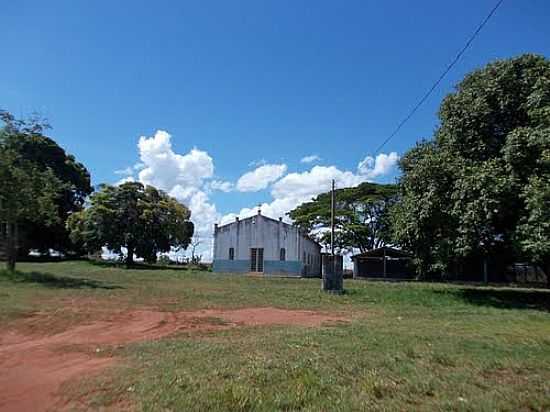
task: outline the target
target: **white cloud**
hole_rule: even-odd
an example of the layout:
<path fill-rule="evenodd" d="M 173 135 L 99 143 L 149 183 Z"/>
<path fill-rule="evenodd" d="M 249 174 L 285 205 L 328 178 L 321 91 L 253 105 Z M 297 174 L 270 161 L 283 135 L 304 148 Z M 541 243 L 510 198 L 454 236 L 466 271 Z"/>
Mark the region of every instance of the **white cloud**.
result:
<path fill-rule="evenodd" d="M 214 190 L 221 191 L 226 193 L 231 192 L 234 188 L 234 184 L 231 182 L 219 180 L 212 180 L 208 185 L 208 189 L 210 190 Z"/>
<path fill-rule="evenodd" d="M 171 143 L 171 136 L 167 132 L 159 130 L 151 137 L 142 136 L 139 140 L 138 146 L 140 153 L 140 159 L 145 166 L 139 173 L 139 177 L 142 182 L 165 190 L 169 190 L 179 184 L 195 187 L 201 186 L 204 180 L 213 176 L 214 166 L 212 158 L 205 152 L 195 148 L 185 155 L 178 154 L 173 151 Z"/>
<path fill-rule="evenodd" d="M 135 182 L 135 178 L 132 176 L 128 176 L 126 177 L 121 179 L 115 183 L 115 186 L 118 186 L 125 183 L 131 182 Z"/>
<path fill-rule="evenodd" d="M 395 153 L 377 155 L 376 159 L 367 156 L 358 166 L 357 171 L 341 170 L 334 166 L 315 166 L 305 172 L 285 174 L 287 170 L 286 164 L 262 164 L 255 169 L 241 176 L 236 184 L 223 180 L 214 178 L 214 162 L 209 154 L 196 148 L 182 154 L 174 152 L 170 133 L 159 130 L 152 137 L 141 136 L 138 145 L 140 162 L 119 172 L 125 177 L 116 184 L 137 180 L 145 184 L 154 186 L 165 191 L 190 208 L 192 214 L 191 219 L 195 225 L 195 233 L 204 240 L 197 251 L 206 260 L 211 259 L 212 235 L 213 224 L 221 219 L 222 223 L 234 220 L 235 216 L 246 217 L 257 213 L 257 207 L 244 208 L 238 213 L 231 213 L 221 217 L 208 194 L 213 191 L 229 192 L 234 190 L 245 191 L 258 191 L 271 186 L 271 201 L 261 204 L 262 214 L 275 218 L 283 217 L 285 221 L 289 220 L 285 214 L 297 206 L 330 189 L 332 178 L 336 181 L 337 187 L 349 187 L 391 173 L 400 157 Z M 134 178 L 134 173 L 138 173 L 138 179 Z"/>
<path fill-rule="evenodd" d="M 124 175 L 131 176 L 133 173 L 133 168 L 129 166 L 124 169 L 116 170 L 113 172 L 118 175 Z"/>
<path fill-rule="evenodd" d="M 236 188 L 242 192 L 255 192 L 267 188 L 269 184 L 274 182 L 286 173 L 288 167 L 284 164 L 270 164 L 261 166 L 250 172 L 248 172 L 241 176 L 237 182 Z"/>
<path fill-rule="evenodd" d="M 400 158 L 396 152 L 391 152 L 390 154 L 386 154 L 382 153 L 377 155 L 376 159 L 371 156 L 368 156 L 362 161 L 358 164 L 358 174 L 366 176 L 369 178 L 373 178 L 389 174 L 397 165 Z"/>
<path fill-rule="evenodd" d="M 266 160 L 262 158 L 263 159 L 256 160 L 249 162 L 248 166 L 251 167 L 255 167 L 262 166 L 266 164 L 267 164 L 267 162 Z"/>
<path fill-rule="evenodd" d="M 369 160 L 369 156 L 360 163 L 357 172 L 341 170 L 334 166 L 314 166 L 309 171 L 290 173 L 274 183 L 271 190 L 272 202 L 264 203 L 260 206 L 262 214 L 274 218 L 283 217 L 285 221 L 289 221 L 286 213 L 303 203 L 310 200 L 321 193 L 328 192 L 331 188 L 333 178 L 337 188 L 353 187 L 377 177 L 389 174 L 393 169 L 400 158 L 394 151 L 388 155 L 384 154 L 378 155 L 376 159 Z M 240 209 L 240 213 L 231 213 L 222 217 L 221 224 L 233 221 L 235 217 L 245 218 L 257 213 L 258 207 Z"/>
<path fill-rule="evenodd" d="M 164 131 L 159 130 L 152 136 L 148 137 L 144 136 L 140 137 L 138 146 L 141 163 L 133 166 L 137 169 L 141 169 L 139 173 L 139 181 L 147 185 L 152 185 L 165 191 L 187 206 L 191 211 L 191 219 L 195 225 L 195 233 L 208 240 L 212 236 L 213 223 L 220 219 L 215 205 L 211 203 L 205 190 L 213 182 L 207 182 L 213 177 L 214 171 L 213 159 L 205 152 L 195 148 L 183 155 L 174 152 L 171 143 L 171 135 Z M 201 247 L 205 248 L 201 252 L 206 259 L 210 258 L 210 245 L 205 241 Z M 225 188 L 225 184 L 220 185 Z"/>
<path fill-rule="evenodd" d="M 366 177 L 358 175 L 348 171 L 342 171 L 334 166 L 315 166 L 311 170 L 300 173 L 291 173 L 276 182 L 273 186 L 271 192 L 273 199 L 270 203 L 264 203 L 260 206 L 262 214 L 274 218 L 283 217 L 285 221 L 289 221 L 286 213 L 303 203 L 308 201 L 319 194 L 330 190 L 332 179 L 335 179 L 337 187 L 346 187 L 355 186 L 366 180 Z M 222 224 L 230 222 L 237 216 L 244 218 L 257 213 L 258 207 L 244 208 L 238 213 L 233 213 L 225 215 L 222 219 Z"/>
<path fill-rule="evenodd" d="M 311 163 L 320 161 L 321 159 L 318 155 L 314 154 L 313 155 L 309 155 L 304 157 L 299 161 L 302 163 Z"/>
<path fill-rule="evenodd" d="M 202 237 L 209 237 L 212 235 L 213 223 L 219 219 L 219 215 L 214 204 L 210 203 L 208 196 L 205 192 L 197 188 L 191 187 L 185 187 L 177 185 L 168 192 L 170 196 L 175 198 L 187 206 L 191 211 L 191 219 L 195 226 L 195 234 L 196 234 Z"/>
<path fill-rule="evenodd" d="M 363 176 L 357 175 L 349 171 L 342 171 L 334 166 L 314 166 L 311 170 L 300 173 L 290 173 L 273 185 L 272 194 L 275 199 L 291 197 L 300 198 L 310 198 L 315 195 L 330 190 L 332 180 L 335 179 L 337 187 L 348 187 L 355 186 L 366 180 Z"/>
<path fill-rule="evenodd" d="M 132 166 L 129 166 L 123 169 L 117 170 L 114 171 L 115 174 L 119 175 L 132 176 L 134 173 L 134 171 L 138 171 L 144 168 L 146 166 L 142 162 L 138 162 Z"/>

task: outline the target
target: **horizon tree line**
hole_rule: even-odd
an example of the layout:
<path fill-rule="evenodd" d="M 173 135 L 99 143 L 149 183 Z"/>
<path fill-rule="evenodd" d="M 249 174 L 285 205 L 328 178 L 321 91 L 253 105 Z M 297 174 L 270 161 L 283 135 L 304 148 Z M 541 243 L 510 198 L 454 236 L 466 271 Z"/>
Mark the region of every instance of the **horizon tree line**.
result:
<path fill-rule="evenodd" d="M 135 255 L 150 263 L 156 262 L 158 254 L 167 252 L 173 249 L 185 249 L 189 244 L 194 231 L 190 209 L 159 189 L 134 182 L 125 183 L 118 186 L 102 185 L 94 192 L 88 170 L 71 155 L 67 154 L 55 141 L 44 134 L 50 127 L 44 120 L 34 117 L 27 120 L 19 120 L 7 111 L 0 111 L 0 119 L 4 125 L 0 130 L 0 243 L 6 258 L 6 267 L 9 272 L 15 270 L 17 258 L 28 255 L 31 249 L 46 254 L 51 248 L 68 256 L 78 256 L 88 253 L 94 253 L 106 247 L 122 256 L 126 248 L 126 266 L 133 266 Z"/>
<path fill-rule="evenodd" d="M 365 251 L 384 245 L 393 245 L 412 252 L 418 277 L 444 277 L 462 267 L 469 258 L 489 259 L 506 264 L 522 259 L 541 265 L 550 280 L 550 61 L 542 56 L 527 54 L 515 58 L 497 61 L 470 73 L 443 99 L 439 111 L 439 123 L 432 138 L 422 140 L 404 154 L 400 162 L 401 175 L 396 184 L 365 183 L 353 188 L 342 188 L 337 191 L 338 205 L 336 247 L 342 251 Z M 118 186 L 102 185 L 94 193 L 89 173 L 85 167 L 44 134 L 50 125 L 40 119 L 19 120 L 6 111 L 0 111 L 0 119 L 4 124 L 0 131 L 0 221 L 3 225 L 8 270 L 14 270 L 18 253 L 23 256 L 31 250 L 46 251 L 53 248 L 71 256 L 93 252 L 105 246 L 118 253 L 127 248 L 126 264 L 132 266 L 134 254 L 150 262 L 155 262 L 158 253 L 189 246 L 194 232 L 188 208 L 158 189 L 133 182 Z M 287 214 L 323 245 L 328 241 L 326 229 L 330 217 L 329 194 L 320 194 L 309 202 L 300 205 Z"/>

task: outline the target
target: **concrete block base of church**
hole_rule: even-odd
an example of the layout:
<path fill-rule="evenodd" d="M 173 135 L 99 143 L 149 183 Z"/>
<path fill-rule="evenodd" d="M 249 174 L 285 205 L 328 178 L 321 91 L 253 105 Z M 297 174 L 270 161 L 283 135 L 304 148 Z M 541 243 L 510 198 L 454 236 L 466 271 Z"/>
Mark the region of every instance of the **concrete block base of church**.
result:
<path fill-rule="evenodd" d="M 237 219 L 231 223 L 221 226 L 216 225 L 214 236 L 214 248 L 213 271 L 217 272 L 243 274 L 252 274 L 270 276 L 299 277 L 321 277 L 321 245 L 309 238 L 305 233 L 295 226 L 264 216 L 260 212 L 256 215 L 245 219 Z"/>
<path fill-rule="evenodd" d="M 301 261 L 284 261 L 286 262 L 268 260 L 264 260 L 264 271 L 262 272 L 264 275 L 300 277 L 305 269 Z M 239 273 L 250 273 L 251 260 L 215 260 L 213 263 L 213 272 Z"/>

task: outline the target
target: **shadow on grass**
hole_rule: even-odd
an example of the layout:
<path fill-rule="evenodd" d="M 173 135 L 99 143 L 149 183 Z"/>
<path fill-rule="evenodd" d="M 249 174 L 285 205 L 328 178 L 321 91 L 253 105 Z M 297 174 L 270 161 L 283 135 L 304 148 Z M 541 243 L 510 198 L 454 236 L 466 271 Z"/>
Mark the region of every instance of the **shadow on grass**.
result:
<path fill-rule="evenodd" d="M 101 260 L 91 259 L 89 261 L 92 265 L 100 267 L 111 268 L 127 269 L 132 270 L 168 270 L 172 271 L 174 270 L 185 271 L 191 269 L 186 265 L 163 265 L 149 264 L 137 262 L 135 263 L 129 268 L 126 267 L 125 263 L 119 262 Z"/>
<path fill-rule="evenodd" d="M 440 291 L 435 289 L 434 293 L 453 295 L 465 301 L 470 304 L 481 306 L 486 306 L 503 309 L 529 309 L 550 312 L 550 291 L 534 290 L 492 289 L 494 288 L 460 288 L 462 289 Z"/>
<path fill-rule="evenodd" d="M 18 256 L 17 261 L 19 263 L 23 262 L 30 263 L 50 263 L 70 261 L 85 261 L 86 258 L 78 256 L 60 256 L 40 255 L 38 256 L 29 255 L 25 256 Z"/>
<path fill-rule="evenodd" d="M 35 283 L 40 284 L 46 287 L 65 289 L 81 289 L 85 288 L 94 289 L 105 289 L 109 290 L 116 289 L 124 289 L 120 286 L 107 284 L 107 283 L 91 279 L 81 278 L 76 278 L 52 275 L 52 274 L 36 272 L 14 272 L 0 271 L 0 276 L 5 279 L 9 280 L 16 283 Z"/>

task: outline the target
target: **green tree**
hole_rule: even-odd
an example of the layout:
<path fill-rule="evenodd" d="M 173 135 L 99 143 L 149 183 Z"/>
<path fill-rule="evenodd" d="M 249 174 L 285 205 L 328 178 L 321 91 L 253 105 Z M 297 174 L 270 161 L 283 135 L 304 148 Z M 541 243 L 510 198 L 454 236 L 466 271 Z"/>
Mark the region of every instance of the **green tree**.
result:
<path fill-rule="evenodd" d="M 521 198 L 525 203 L 525 212 L 520 219 L 515 238 L 518 249 L 544 267 L 547 277 L 547 282 L 550 287 L 550 137 L 550 129 L 540 128 L 535 130 L 523 129 L 515 133 L 514 146 L 508 148 L 506 154 L 510 159 L 510 164 L 513 160 L 519 163 L 512 168 L 516 173 L 526 177 L 527 181 L 521 192 Z M 531 169 L 527 171 L 524 162 L 527 158 Z"/>
<path fill-rule="evenodd" d="M 22 155 L 18 149 L 19 141 L 30 139 L 41 134 L 44 128 L 44 124 L 36 120 L 23 121 L 17 120 L 9 113 L 1 111 L 0 118 L 5 125 L 0 131 L 0 223 L 3 233 L 0 238 L 4 237 L 7 269 L 11 271 L 15 269 L 17 253 L 21 240 L 20 229 L 21 222 L 35 222 L 46 227 L 58 223 L 59 219 L 56 209 L 57 200 L 64 187 L 51 169 L 42 167 Z"/>
<path fill-rule="evenodd" d="M 54 140 L 41 134 L 32 134 L 26 138 L 17 140 L 15 149 L 24 158 L 29 160 L 40 170 L 51 170 L 54 174 L 63 184 L 63 188 L 56 201 L 56 206 L 58 218 L 55 223 L 47 226 L 40 221 L 36 221 L 25 219 L 20 226 L 20 231 L 25 235 L 19 250 L 26 255 L 30 249 L 36 249 L 46 254 L 51 249 L 66 253 L 78 252 L 78 246 L 71 242 L 65 223 L 69 215 L 82 209 L 86 198 L 93 191 L 88 170 L 71 155 L 67 154 Z"/>
<path fill-rule="evenodd" d="M 384 245 L 389 235 L 389 217 L 388 213 L 389 207 L 395 200 L 397 189 L 395 185 L 388 184 L 384 185 L 371 183 L 363 183 L 356 187 L 339 189 L 335 191 L 337 204 L 335 222 L 335 247 L 343 251 L 350 251 L 355 248 L 363 252 Z M 291 211 L 289 215 L 296 225 L 307 231 L 320 243 L 328 247 L 330 243 L 331 197 L 330 192 L 321 194 L 311 201 L 303 204 Z"/>
<path fill-rule="evenodd" d="M 85 199 L 92 191 L 89 173 L 83 165 L 77 162 L 73 156 L 68 154 L 51 138 L 44 136 L 44 132 L 49 126 L 43 122 L 33 119 L 29 122 L 20 122 L 7 112 L 2 112 L 2 119 L 5 124 L 5 128 L 25 129 L 26 133 L 5 133 L 4 139 L 11 150 L 17 153 L 19 157 L 33 164 L 36 169 L 43 172 L 51 171 L 62 184 L 59 195 L 56 199 L 56 212 L 59 218 L 46 224 L 43 220 L 23 218 L 18 225 L 18 229 L 20 236 L 18 249 L 21 256 L 27 255 L 30 249 L 36 249 L 44 253 L 52 249 L 66 253 L 74 252 L 78 248 L 70 242 L 68 231 L 65 226 L 65 222 L 69 214 L 82 209 Z"/>
<path fill-rule="evenodd" d="M 456 158 L 448 156 L 439 150 L 434 142 L 422 142 L 403 156 L 400 162 L 402 174 L 399 184 L 399 200 L 390 211 L 391 217 L 391 226 L 394 241 L 413 254 L 419 274 L 426 276 L 431 273 L 443 271 L 445 264 L 452 257 L 453 235 L 457 225 L 454 216 L 449 208 L 449 194 L 452 190 L 454 182 L 453 175 L 453 169 L 458 166 Z"/>
<path fill-rule="evenodd" d="M 106 246 L 109 250 L 122 254 L 122 248 L 126 249 L 126 266 L 132 266 L 134 255 L 143 258 L 148 262 L 155 262 L 159 253 L 167 252 L 174 248 L 185 248 L 189 245 L 193 232 L 193 225 L 190 221 L 190 210 L 165 193 L 151 186 L 144 187 L 141 183 L 129 182 L 118 186 L 103 185 L 98 192 L 94 193 L 90 198 L 90 206 L 84 210 L 72 214 L 67 223 L 73 241 L 82 243 L 88 252 L 95 252 Z"/>
<path fill-rule="evenodd" d="M 403 173 L 400 183 L 401 203 L 392 211 L 395 240 L 417 252 L 419 274 L 427 274 L 433 271 L 449 273 L 451 264 L 473 255 L 496 258 L 504 263 L 522 254 L 541 259 L 528 244 L 523 227 L 537 208 L 529 203 L 537 204 L 544 200 L 534 195 L 534 189 L 528 190 L 530 183 L 549 180 L 542 158 L 550 143 L 550 62 L 542 56 L 526 55 L 517 58 L 495 62 L 466 76 L 453 93 L 445 98 L 439 111 L 440 123 L 433 141 L 420 144 L 404 156 L 401 165 Z"/>

